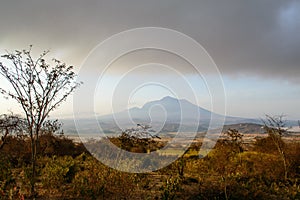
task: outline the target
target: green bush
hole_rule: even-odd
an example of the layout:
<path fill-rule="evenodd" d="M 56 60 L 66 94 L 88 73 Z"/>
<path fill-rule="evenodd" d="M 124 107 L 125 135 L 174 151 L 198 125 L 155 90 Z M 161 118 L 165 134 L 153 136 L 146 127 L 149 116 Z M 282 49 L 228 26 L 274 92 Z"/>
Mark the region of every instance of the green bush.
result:
<path fill-rule="evenodd" d="M 5 196 L 7 195 L 6 193 L 15 183 L 14 179 L 12 175 L 10 163 L 9 164 L 8 160 L 2 157 L 0 157 L 0 198 L 1 196 Z"/>
<path fill-rule="evenodd" d="M 181 183 L 182 179 L 179 177 L 168 177 L 165 181 L 163 185 L 160 189 L 162 191 L 161 195 L 161 199 L 164 200 L 171 200 L 175 199 L 177 193 L 181 188 Z"/>
<path fill-rule="evenodd" d="M 78 170 L 78 165 L 74 159 L 70 156 L 66 156 L 60 157 L 53 156 L 53 158 L 44 158 L 43 162 L 46 162 L 45 166 L 41 169 L 41 181 L 44 188 L 47 188 L 49 193 L 60 193 L 64 194 L 65 190 L 65 185 L 72 182 Z"/>

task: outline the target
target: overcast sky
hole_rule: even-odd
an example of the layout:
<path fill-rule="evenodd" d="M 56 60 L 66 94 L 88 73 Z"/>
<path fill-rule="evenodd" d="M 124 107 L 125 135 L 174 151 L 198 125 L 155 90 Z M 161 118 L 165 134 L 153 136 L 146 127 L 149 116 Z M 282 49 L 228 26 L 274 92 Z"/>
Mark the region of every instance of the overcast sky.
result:
<path fill-rule="evenodd" d="M 35 52 L 50 48 L 53 57 L 59 58 L 79 68 L 83 61 L 94 47 L 110 36 L 129 29 L 143 27 L 162 27 L 178 31 L 192 38 L 202 45 L 212 58 L 218 67 L 223 78 L 227 102 L 227 111 L 228 115 L 251 117 L 261 117 L 265 114 L 286 114 L 289 118 L 300 119 L 300 95 L 300 0 L 254 0 L 250 1 L 232 0 L 183 1 L 175 0 L 124 0 L 120 1 L 110 0 L 105 1 L 97 0 L 53 0 L 49 1 L 37 0 L 10 0 L 0 2 L 0 51 L 24 48 L 33 43 Z M 149 52 L 145 51 L 119 61 L 114 68 L 118 72 L 118 68 L 133 63 L 147 61 L 147 55 L 151 55 L 159 63 L 168 57 L 165 53 Z M 132 102 L 132 106 L 141 106 L 145 101 L 159 98 L 171 94 L 160 89 L 160 93 L 151 87 L 140 92 Z M 204 95 L 205 86 L 199 86 L 199 90 L 197 95 L 200 99 L 196 103 L 209 109 L 209 98 Z M 179 71 L 188 76 L 195 88 L 199 85 L 193 73 L 183 64 Z M 67 104 L 54 114 L 58 116 L 65 116 L 72 113 L 72 105 Z M 112 110 L 106 104 L 109 99 L 103 98 L 98 106 L 99 113 L 107 113 Z M 14 110 L 14 106 L 1 98 L 1 113 L 7 112 L 8 108 Z M 111 73 L 106 81 L 108 85 L 119 80 L 120 73 Z M 169 65 L 181 62 L 171 58 Z M 1 78 L 0 83 L 2 87 L 7 85 Z M 181 93 L 180 98 L 190 98 Z M 170 74 L 169 81 L 176 81 Z M 150 75 L 141 73 L 137 77 Z M 160 73 L 153 71 L 153 76 Z M 109 87 L 105 91 L 110 91 Z"/>

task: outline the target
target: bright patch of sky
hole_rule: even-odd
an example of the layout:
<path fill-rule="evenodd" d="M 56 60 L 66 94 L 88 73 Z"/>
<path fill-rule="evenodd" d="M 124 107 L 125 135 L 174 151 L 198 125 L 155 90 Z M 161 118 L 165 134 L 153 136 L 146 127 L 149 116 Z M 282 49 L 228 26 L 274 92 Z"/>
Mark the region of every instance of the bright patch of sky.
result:
<path fill-rule="evenodd" d="M 263 80 L 259 78 L 251 77 L 243 77 L 235 78 L 223 76 L 226 99 L 226 105 L 227 115 L 244 117 L 263 118 L 265 114 L 277 115 L 278 114 L 285 114 L 290 119 L 299 119 L 300 97 L 300 88 L 296 85 L 286 81 L 270 80 Z M 119 77 L 113 76 L 106 76 L 101 82 L 106 86 L 101 88 L 101 90 L 95 90 L 95 112 L 100 115 L 108 114 L 114 112 L 118 112 L 128 108 L 137 107 L 141 107 L 149 101 L 158 100 L 166 96 L 170 96 L 181 99 L 186 99 L 204 108 L 209 109 L 212 107 L 211 102 L 211 96 L 205 83 L 201 77 L 191 75 L 186 77 L 189 85 L 177 85 L 175 93 L 169 88 L 160 84 L 155 84 L 151 83 L 143 86 L 137 87 L 131 92 L 129 98 L 124 94 L 124 101 L 119 101 L 123 94 L 118 94 L 118 98 L 113 98 L 114 94 L 113 88 L 118 86 Z M 72 97 L 69 97 L 68 101 L 61 106 L 58 110 L 54 112 L 51 116 L 61 118 L 68 117 L 72 117 Z M 0 99 L 2 113 L 13 111 L 16 113 L 22 113 L 21 108 L 13 101 L 4 99 L 2 96 Z M 142 80 L 140 76 L 136 77 L 130 76 L 132 83 Z M 168 77 L 168 82 L 176 83 L 179 77 Z M 214 78 L 212 75 L 208 78 Z M 125 90 L 126 87 L 120 87 Z M 83 107 L 83 114 L 84 112 L 84 105 Z"/>

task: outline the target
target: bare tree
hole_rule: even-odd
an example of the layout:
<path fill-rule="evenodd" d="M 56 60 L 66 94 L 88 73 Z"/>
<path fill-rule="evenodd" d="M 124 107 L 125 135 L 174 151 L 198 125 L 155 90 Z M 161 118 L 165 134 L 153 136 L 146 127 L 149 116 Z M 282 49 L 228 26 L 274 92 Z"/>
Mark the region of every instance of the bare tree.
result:
<path fill-rule="evenodd" d="M 27 130 L 31 141 L 32 163 L 31 194 L 35 195 L 36 170 L 37 146 L 39 139 L 39 135 L 44 122 L 48 117 L 51 111 L 57 108 L 81 83 L 76 82 L 76 75 L 73 70 L 73 66 L 68 66 L 57 59 L 53 59 L 53 64 L 51 65 L 45 60 L 45 56 L 50 52 L 46 50 L 35 59 L 32 57 L 31 46 L 30 46 L 29 50 L 15 51 L 11 53 L 9 52 L 1 57 L 8 60 L 11 64 L 10 66 L 6 66 L 0 63 L 0 73 L 4 78 L 8 80 L 13 89 L 10 90 L 0 89 L 0 92 L 5 95 L 8 99 L 9 97 L 17 101 L 24 111 L 27 124 Z"/>
<path fill-rule="evenodd" d="M 283 115 L 275 116 L 266 115 L 266 119 L 264 120 L 262 120 L 264 124 L 264 128 L 266 132 L 272 140 L 277 149 L 282 161 L 284 169 L 284 177 L 286 180 L 288 176 L 287 161 L 285 153 L 285 144 L 282 139 L 282 138 L 287 132 L 287 130 L 285 124 L 284 117 Z"/>
<path fill-rule="evenodd" d="M 25 126 L 24 120 L 20 117 L 16 115 L 10 114 L 4 114 L 0 116 L 0 150 L 3 148 L 6 143 L 8 136 L 14 135 L 18 136 L 22 134 L 24 130 Z"/>

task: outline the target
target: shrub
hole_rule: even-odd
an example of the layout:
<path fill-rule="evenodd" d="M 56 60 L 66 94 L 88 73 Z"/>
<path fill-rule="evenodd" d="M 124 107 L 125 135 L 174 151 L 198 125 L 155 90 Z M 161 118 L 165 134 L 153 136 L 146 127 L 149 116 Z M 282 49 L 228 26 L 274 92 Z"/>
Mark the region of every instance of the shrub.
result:
<path fill-rule="evenodd" d="M 181 181 L 182 179 L 178 177 L 168 177 L 165 181 L 163 185 L 160 189 L 162 191 L 161 195 L 161 199 L 164 200 L 170 200 L 175 199 L 176 195 L 176 193 L 180 190 L 181 186 L 180 188 Z"/>
<path fill-rule="evenodd" d="M 75 160 L 71 157 L 70 156 L 58 157 L 54 156 L 53 158 L 46 158 L 42 161 L 47 163 L 45 165 L 41 170 L 41 178 L 42 184 L 44 188 L 47 188 L 49 193 L 59 193 L 64 194 L 65 190 L 65 185 L 72 182 L 78 169 L 78 165 Z"/>
<path fill-rule="evenodd" d="M 4 157 L 0 157 L 0 199 L 4 199 L 9 197 L 10 195 L 11 197 L 10 191 L 15 187 L 16 183 L 11 171 L 11 166 L 8 159 Z"/>
<path fill-rule="evenodd" d="M 55 135 L 51 133 L 45 133 L 47 134 L 43 134 L 40 136 L 39 145 L 39 149 L 40 155 L 44 155 L 50 157 L 55 155 L 58 156 L 64 156 L 66 155 L 75 157 L 83 153 L 88 153 L 86 149 L 84 147 L 82 143 L 78 144 L 74 143 L 72 140 L 67 138 L 62 135 Z"/>

